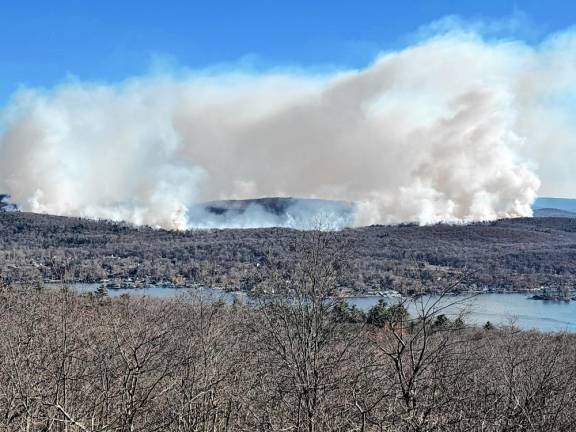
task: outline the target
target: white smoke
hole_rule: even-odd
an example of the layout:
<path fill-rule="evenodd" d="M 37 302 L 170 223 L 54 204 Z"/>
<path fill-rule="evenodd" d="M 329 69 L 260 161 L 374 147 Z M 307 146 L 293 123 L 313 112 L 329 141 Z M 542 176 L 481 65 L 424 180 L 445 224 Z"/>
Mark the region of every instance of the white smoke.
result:
<path fill-rule="evenodd" d="M 576 128 L 569 120 L 576 96 L 576 39 L 572 33 L 560 34 L 536 46 L 506 41 L 486 42 L 475 34 L 451 33 L 437 36 L 403 50 L 384 54 L 367 68 L 326 75 L 269 72 L 260 74 L 188 72 L 184 74 L 140 77 L 114 85 L 69 81 L 51 90 L 26 89 L 18 91 L 0 115 L 0 192 L 10 193 L 23 210 L 110 219 L 182 229 L 194 226 L 214 226 L 199 219 L 193 204 L 209 200 L 281 196 L 324 198 L 358 203 L 355 224 L 484 220 L 529 215 L 540 184 L 536 171 L 552 189 L 561 185 L 558 173 L 576 161 L 576 154 L 571 145 Z"/>

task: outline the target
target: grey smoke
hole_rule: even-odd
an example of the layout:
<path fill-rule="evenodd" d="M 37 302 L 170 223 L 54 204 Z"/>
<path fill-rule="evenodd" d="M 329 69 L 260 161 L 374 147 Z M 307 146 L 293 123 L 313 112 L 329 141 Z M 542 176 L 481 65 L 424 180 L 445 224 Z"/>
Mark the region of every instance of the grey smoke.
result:
<path fill-rule="evenodd" d="M 214 200 L 246 199 L 267 196 L 318 198 L 356 203 L 352 224 L 489 220 L 504 217 L 529 216 L 542 177 L 546 194 L 567 194 L 565 171 L 574 167 L 576 127 L 570 120 L 576 94 L 576 40 L 571 32 L 555 35 L 536 47 L 509 41 L 486 42 L 474 34 L 453 32 L 424 41 L 400 51 L 384 53 L 367 68 L 320 76 L 298 72 L 269 72 L 260 74 L 195 72 L 139 77 L 115 85 L 68 81 L 51 90 L 27 89 L 16 92 L 0 115 L 0 191 L 8 191 L 23 210 L 118 220 L 181 229 L 193 227 L 297 225 L 309 218 L 310 209 L 296 206 L 284 221 L 262 213 L 255 205 L 233 221 L 205 212 L 198 203 Z"/>

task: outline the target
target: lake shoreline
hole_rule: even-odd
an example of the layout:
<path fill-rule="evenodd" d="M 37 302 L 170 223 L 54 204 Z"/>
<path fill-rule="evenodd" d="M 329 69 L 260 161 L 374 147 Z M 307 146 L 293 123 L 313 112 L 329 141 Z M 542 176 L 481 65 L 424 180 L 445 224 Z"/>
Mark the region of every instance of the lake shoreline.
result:
<path fill-rule="evenodd" d="M 444 292 L 434 291 L 430 291 L 409 295 L 402 294 L 394 290 L 388 290 L 371 293 L 347 293 L 336 297 L 342 299 L 389 299 L 391 298 L 412 301 L 424 296 L 466 297 L 473 298 L 478 296 L 491 295 L 526 295 L 528 300 L 535 300 L 543 302 L 549 302 L 568 303 L 576 301 L 576 292 L 569 298 L 562 298 L 541 294 L 541 289 L 512 290 L 494 289 L 486 290 L 461 290 Z M 109 285 L 107 280 L 99 282 L 74 282 L 67 284 L 73 286 L 86 286 L 103 287 L 111 291 L 136 292 L 152 288 L 159 289 L 180 290 L 184 291 L 189 290 L 216 290 L 235 295 L 249 295 L 249 291 L 237 290 L 233 290 L 223 287 L 208 287 L 196 284 L 192 285 L 182 285 L 171 283 L 158 282 L 149 284 L 140 284 L 136 286 L 129 284 L 121 284 Z M 44 286 L 62 286 L 66 285 L 65 283 L 53 281 L 43 282 Z"/>
<path fill-rule="evenodd" d="M 450 317 L 455 317 L 462 313 L 466 313 L 466 321 L 476 325 L 482 325 L 488 321 L 496 325 L 508 325 L 512 323 L 525 330 L 535 330 L 549 332 L 565 331 L 576 332 L 576 302 L 534 301 L 529 298 L 529 293 L 524 292 L 514 293 L 480 293 L 476 292 L 462 293 L 445 297 L 446 304 L 453 305 L 440 312 Z M 176 298 L 189 293 L 224 301 L 230 304 L 238 300 L 245 301 L 247 293 L 243 291 L 231 291 L 220 288 L 209 288 L 203 287 L 189 288 L 147 287 L 141 288 L 109 289 L 107 294 L 111 297 L 118 297 L 122 295 L 141 295 L 153 298 Z M 402 301 L 413 313 L 417 313 L 416 305 L 431 305 L 437 301 L 439 295 L 425 295 L 417 297 L 387 297 L 376 295 L 360 295 L 339 297 L 350 305 L 354 305 L 363 311 L 367 311 L 381 299 L 390 304 Z M 100 284 L 69 284 L 68 286 L 81 294 L 95 292 Z"/>

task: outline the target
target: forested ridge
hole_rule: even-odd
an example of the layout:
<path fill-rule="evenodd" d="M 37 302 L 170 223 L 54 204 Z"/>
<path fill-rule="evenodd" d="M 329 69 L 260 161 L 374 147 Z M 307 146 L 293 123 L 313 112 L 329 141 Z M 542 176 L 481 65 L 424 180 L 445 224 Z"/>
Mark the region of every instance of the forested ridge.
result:
<path fill-rule="evenodd" d="M 16 212 L 0 212 L 0 266 L 5 282 L 63 280 L 70 282 L 97 282 L 104 279 L 139 280 L 145 283 L 168 281 L 191 285 L 208 284 L 235 289 L 249 289 L 249 280 L 256 267 L 270 261 L 277 266 L 288 266 L 298 253 L 296 245 L 301 235 L 300 231 L 283 228 L 170 231 L 110 222 Z M 373 290 L 394 289 L 405 292 L 433 289 L 438 284 L 463 274 L 467 275 L 469 286 L 505 289 L 523 289 L 544 285 L 573 287 L 576 277 L 576 219 L 560 218 L 527 218 L 463 225 L 448 225 L 418 226 L 414 225 L 378 226 L 343 230 L 334 233 L 335 239 L 345 245 L 349 253 L 349 270 L 339 283 L 343 287 L 360 293 Z"/>

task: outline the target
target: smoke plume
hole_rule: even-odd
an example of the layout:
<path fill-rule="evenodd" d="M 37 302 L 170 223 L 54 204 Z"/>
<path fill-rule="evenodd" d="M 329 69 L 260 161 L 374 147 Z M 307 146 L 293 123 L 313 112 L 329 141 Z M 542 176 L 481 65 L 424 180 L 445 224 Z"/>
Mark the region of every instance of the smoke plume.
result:
<path fill-rule="evenodd" d="M 70 80 L 51 90 L 26 88 L 15 93 L 0 115 L 0 192 L 10 193 L 22 210 L 127 221 L 178 229 L 219 225 L 201 218 L 196 204 L 211 200 L 255 198 L 265 196 L 319 198 L 356 203 L 354 225 L 406 222 L 471 221 L 529 215 L 542 178 L 546 186 L 562 193 L 559 174 L 576 160 L 570 145 L 576 133 L 569 116 L 575 98 L 576 40 L 570 32 L 554 36 L 536 46 L 510 41 L 485 41 L 478 35 L 453 32 L 431 38 L 400 51 L 384 53 L 364 69 L 321 75 L 301 71 L 252 74 L 235 71 L 214 73 L 189 71 L 172 75 L 154 74 L 115 84 L 101 84 Z M 258 225 L 257 216 L 248 225 Z"/>

